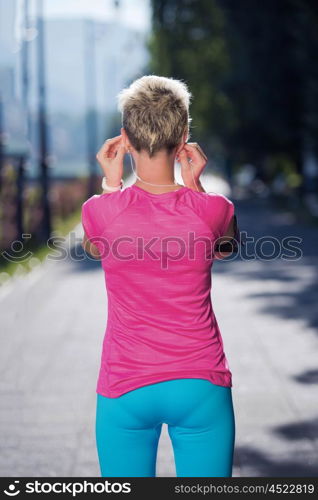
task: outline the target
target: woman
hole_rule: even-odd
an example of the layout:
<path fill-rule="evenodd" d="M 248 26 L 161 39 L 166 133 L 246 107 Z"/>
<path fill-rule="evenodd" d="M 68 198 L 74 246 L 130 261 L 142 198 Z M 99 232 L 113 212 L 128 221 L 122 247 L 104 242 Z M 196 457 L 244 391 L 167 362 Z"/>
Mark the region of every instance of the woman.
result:
<path fill-rule="evenodd" d="M 231 390 L 231 373 L 223 348 L 223 342 L 211 304 L 211 268 L 214 258 L 225 257 L 215 245 L 233 239 L 236 229 L 233 203 L 224 196 L 205 192 L 199 178 L 208 160 L 198 143 L 186 143 L 189 135 L 189 104 L 191 95 L 185 83 L 174 79 L 151 75 L 140 78 L 119 93 L 119 108 L 122 113 L 121 134 L 105 142 L 96 156 L 104 174 L 103 193 L 89 198 L 82 206 L 82 221 L 85 233 L 82 246 L 95 257 L 100 258 L 104 269 L 108 304 L 108 316 L 97 385 L 96 440 L 102 477 L 154 477 L 156 472 L 156 455 L 162 424 L 166 422 L 173 447 L 177 477 L 231 477 L 235 434 L 235 424 Z M 137 179 L 133 185 L 122 189 L 123 161 L 125 153 L 130 153 Z M 174 181 L 174 166 L 176 158 L 180 163 L 184 186 Z"/>

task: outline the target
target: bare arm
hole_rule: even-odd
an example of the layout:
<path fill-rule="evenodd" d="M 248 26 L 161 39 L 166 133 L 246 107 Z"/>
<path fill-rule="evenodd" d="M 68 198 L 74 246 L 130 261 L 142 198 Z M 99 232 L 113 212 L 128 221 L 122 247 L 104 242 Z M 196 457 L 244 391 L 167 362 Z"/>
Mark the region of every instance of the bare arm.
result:
<path fill-rule="evenodd" d="M 231 219 L 226 232 L 222 237 L 218 238 L 217 242 L 219 246 L 223 243 L 231 242 L 231 241 L 235 236 L 235 214 Z M 232 251 L 215 251 L 214 255 L 217 260 L 221 260 L 229 256 L 233 253 L 233 242 L 232 245 Z M 190 187 L 194 190 L 196 191 L 205 192 L 205 191 L 199 179 L 196 181 L 196 185 L 194 188 L 193 183 Z"/>
<path fill-rule="evenodd" d="M 100 258 L 100 254 L 97 247 L 91 242 L 89 240 L 85 232 L 84 233 L 83 239 L 81 245 L 84 250 L 89 253 L 95 258 L 98 259 Z M 100 194 L 109 194 L 113 191 L 102 190 L 102 193 Z"/>
<path fill-rule="evenodd" d="M 98 248 L 92 243 L 91 243 L 87 237 L 86 233 L 84 231 L 84 236 L 81 244 L 82 248 L 96 259 L 99 260 L 100 258 L 100 254 Z"/>
<path fill-rule="evenodd" d="M 235 235 L 235 216 L 233 216 L 230 221 L 228 228 L 224 236 L 220 237 L 217 241 L 218 245 L 223 244 L 221 243 L 231 242 Z M 214 255 L 217 260 L 220 260 L 225 258 L 229 256 L 233 253 L 233 251 L 227 252 L 218 252 L 216 251 Z"/>
<path fill-rule="evenodd" d="M 97 154 L 96 157 L 101 167 L 103 174 L 106 177 L 108 186 L 119 186 L 123 172 L 123 160 L 126 149 L 121 137 L 123 136 L 119 135 L 104 142 Z M 83 249 L 97 259 L 100 259 L 101 256 L 96 245 L 89 241 L 87 235 L 84 230 L 84 236 L 81 245 Z M 112 193 L 112 191 L 103 190 L 101 194 L 103 195 Z"/>

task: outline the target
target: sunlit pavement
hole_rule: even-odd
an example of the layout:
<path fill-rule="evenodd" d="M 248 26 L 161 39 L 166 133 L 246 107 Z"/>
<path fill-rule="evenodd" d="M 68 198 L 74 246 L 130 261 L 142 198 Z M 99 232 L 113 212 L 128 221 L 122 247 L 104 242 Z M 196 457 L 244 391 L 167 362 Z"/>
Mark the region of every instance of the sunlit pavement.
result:
<path fill-rule="evenodd" d="M 237 202 L 237 212 L 242 230 L 247 230 L 249 235 L 299 236 L 303 238 L 304 256 L 297 261 L 271 260 L 219 262 L 215 264 L 212 295 L 214 307 L 222 333 L 226 352 L 233 376 L 233 397 L 236 416 L 236 441 L 233 476 L 318 476 L 318 377 L 317 354 L 318 350 L 317 317 L 317 230 L 294 225 L 290 214 L 274 214 L 264 202 Z M 2 437 L 0 467 L 0 476 L 99 476 L 95 443 L 94 424 L 96 396 L 95 391 L 101 350 L 107 315 L 103 273 L 98 262 L 82 255 L 79 243 L 82 234 L 80 224 L 76 229 L 79 244 L 72 249 L 72 256 L 58 261 L 48 261 L 25 277 L 16 280 L 0 290 L 0 309 L 2 330 L 0 356 L 1 363 L 0 394 L 1 401 L 0 430 Z M 157 476 L 175 476 L 171 445 L 164 425 L 159 446 Z M 207 190 L 228 192 L 227 186 L 210 177 Z"/>

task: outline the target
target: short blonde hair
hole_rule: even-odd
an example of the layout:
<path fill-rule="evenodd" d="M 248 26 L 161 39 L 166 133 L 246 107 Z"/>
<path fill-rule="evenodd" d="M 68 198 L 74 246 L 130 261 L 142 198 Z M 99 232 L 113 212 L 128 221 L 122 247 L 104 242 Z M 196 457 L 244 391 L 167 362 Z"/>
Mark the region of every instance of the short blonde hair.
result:
<path fill-rule="evenodd" d="M 183 81 L 156 75 L 146 75 L 132 82 L 129 87 L 121 90 L 117 97 L 119 110 L 122 114 L 122 124 L 132 145 L 137 151 L 146 150 L 151 158 L 159 151 L 165 148 L 170 153 L 181 140 L 186 128 L 190 126 L 189 106 L 192 95 Z"/>

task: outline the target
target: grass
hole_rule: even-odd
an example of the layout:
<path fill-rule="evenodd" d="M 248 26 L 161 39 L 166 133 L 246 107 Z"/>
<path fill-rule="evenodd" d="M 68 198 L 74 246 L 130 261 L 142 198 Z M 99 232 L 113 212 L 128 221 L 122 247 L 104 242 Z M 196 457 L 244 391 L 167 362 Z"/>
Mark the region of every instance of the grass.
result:
<path fill-rule="evenodd" d="M 32 256 L 22 261 L 24 262 L 16 262 L 8 261 L 2 254 L 0 257 L 0 286 L 14 275 L 20 274 L 24 274 L 30 271 L 39 264 L 44 261 L 47 256 L 51 251 L 51 248 L 43 244 L 42 245 L 31 243 L 25 243 L 23 248 L 25 252 L 32 252 Z M 67 217 L 63 219 L 61 217 L 57 217 L 52 220 L 54 236 L 60 237 L 65 236 L 80 222 L 81 216 L 81 208 L 79 208 Z"/>
<path fill-rule="evenodd" d="M 53 220 L 54 230 L 58 236 L 64 236 L 68 234 L 80 221 L 81 217 L 81 209 L 79 208 L 65 219 L 57 218 L 54 222 Z"/>

